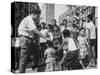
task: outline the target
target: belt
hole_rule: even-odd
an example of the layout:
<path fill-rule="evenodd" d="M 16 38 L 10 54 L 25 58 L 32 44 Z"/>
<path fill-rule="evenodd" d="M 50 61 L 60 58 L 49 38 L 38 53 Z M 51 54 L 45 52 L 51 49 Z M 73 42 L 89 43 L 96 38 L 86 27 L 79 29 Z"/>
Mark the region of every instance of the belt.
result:
<path fill-rule="evenodd" d="M 33 40 L 33 38 L 28 37 L 30 36 L 19 35 L 19 37 L 23 37 L 27 38 L 31 40 Z"/>

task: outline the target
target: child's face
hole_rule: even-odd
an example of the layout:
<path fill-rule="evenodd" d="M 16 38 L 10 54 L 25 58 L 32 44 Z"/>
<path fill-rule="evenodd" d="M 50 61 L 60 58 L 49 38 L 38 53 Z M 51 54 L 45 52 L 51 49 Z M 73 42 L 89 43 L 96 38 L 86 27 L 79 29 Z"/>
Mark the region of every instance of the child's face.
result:
<path fill-rule="evenodd" d="M 54 21 L 53 19 L 52 24 L 55 25 L 56 23 L 55 19 Z"/>
<path fill-rule="evenodd" d="M 65 26 L 67 23 L 67 21 L 64 20 L 63 23 Z"/>
<path fill-rule="evenodd" d="M 45 25 L 41 24 L 41 28 L 45 27 L 43 26 Z"/>
<path fill-rule="evenodd" d="M 80 32 L 80 35 L 84 36 L 85 34 L 85 30 L 83 28 Z"/>

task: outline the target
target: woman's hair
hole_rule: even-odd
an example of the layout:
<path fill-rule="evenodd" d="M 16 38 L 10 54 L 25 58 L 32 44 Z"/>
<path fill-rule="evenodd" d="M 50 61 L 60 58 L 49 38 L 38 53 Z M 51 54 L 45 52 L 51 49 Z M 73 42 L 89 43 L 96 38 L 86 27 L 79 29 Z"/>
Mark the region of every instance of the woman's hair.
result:
<path fill-rule="evenodd" d="M 70 35 L 70 31 L 66 29 L 63 31 L 63 36 L 65 37 L 69 37 Z"/>

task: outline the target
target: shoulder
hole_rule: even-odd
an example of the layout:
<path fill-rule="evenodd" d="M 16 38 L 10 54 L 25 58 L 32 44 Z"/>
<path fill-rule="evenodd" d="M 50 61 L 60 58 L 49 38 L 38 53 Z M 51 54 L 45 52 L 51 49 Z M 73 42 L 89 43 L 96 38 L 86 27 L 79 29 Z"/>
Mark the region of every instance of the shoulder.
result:
<path fill-rule="evenodd" d="M 82 37 L 78 36 L 77 39 L 78 40 Z"/>

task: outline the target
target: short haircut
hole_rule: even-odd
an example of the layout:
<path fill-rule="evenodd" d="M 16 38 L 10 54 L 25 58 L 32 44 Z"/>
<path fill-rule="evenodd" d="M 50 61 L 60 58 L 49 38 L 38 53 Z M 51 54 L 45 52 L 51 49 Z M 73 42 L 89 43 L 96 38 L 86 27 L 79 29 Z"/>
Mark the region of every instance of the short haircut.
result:
<path fill-rule="evenodd" d="M 39 5 L 36 3 L 30 3 L 30 14 L 34 14 L 38 15 L 42 13 L 41 12 Z"/>
<path fill-rule="evenodd" d="M 79 31 L 83 30 L 87 30 L 86 29 L 82 27 Z"/>
<path fill-rule="evenodd" d="M 67 23 L 67 19 L 63 19 L 63 23 L 65 20 Z"/>
<path fill-rule="evenodd" d="M 49 41 L 47 43 L 48 47 L 53 47 L 53 43 Z"/>
<path fill-rule="evenodd" d="M 52 19 L 52 21 L 55 21 L 57 23 L 56 19 Z"/>
<path fill-rule="evenodd" d="M 92 16 L 91 14 L 86 17 L 91 21 L 93 20 L 93 14 Z"/>
<path fill-rule="evenodd" d="M 42 25 L 46 26 L 46 23 L 45 22 L 41 22 L 41 24 L 44 24 Z"/>
<path fill-rule="evenodd" d="M 60 25 L 64 25 L 62 22 Z"/>
<path fill-rule="evenodd" d="M 63 36 L 65 37 L 69 37 L 70 35 L 70 31 L 66 29 L 63 31 Z"/>
<path fill-rule="evenodd" d="M 49 24 L 48 25 L 51 31 L 52 29 L 53 31 L 53 25 Z"/>

